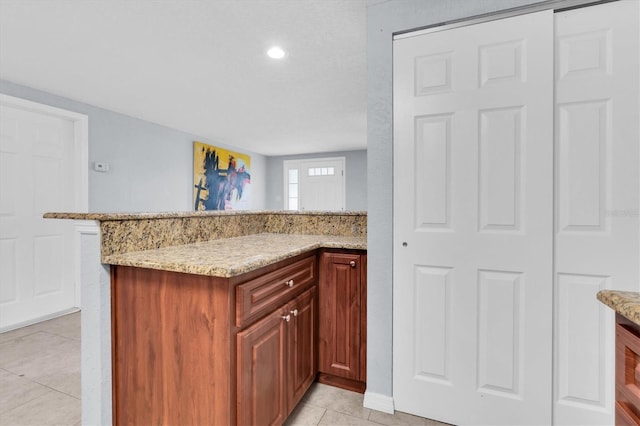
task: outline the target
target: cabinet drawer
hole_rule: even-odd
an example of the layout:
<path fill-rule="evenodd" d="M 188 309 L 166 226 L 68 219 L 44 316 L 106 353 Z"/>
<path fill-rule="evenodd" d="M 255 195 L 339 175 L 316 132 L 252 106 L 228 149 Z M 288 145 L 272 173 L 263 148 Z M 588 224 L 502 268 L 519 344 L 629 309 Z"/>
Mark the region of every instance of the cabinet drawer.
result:
<path fill-rule="evenodd" d="M 279 304 L 285 303 L 291 298 L 300 293 L 316 280 L 316 256 L 311 256 L 241 284 L 236 287 L 236 326 L 241 327 L 271 311 Z"/>

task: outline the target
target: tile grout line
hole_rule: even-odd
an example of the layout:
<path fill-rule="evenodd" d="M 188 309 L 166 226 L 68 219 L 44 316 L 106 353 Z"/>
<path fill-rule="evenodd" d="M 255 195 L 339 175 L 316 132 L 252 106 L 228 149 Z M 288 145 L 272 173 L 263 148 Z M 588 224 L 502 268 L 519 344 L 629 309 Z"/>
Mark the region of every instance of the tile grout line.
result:
<path fill-rule="evenodd" d="M 50 335 L 59 337 L 63 338 L 67 340 L 74 341 L 81 341 L 81 339 L 78 339 L 66 336 L 60 334 L 45 330 L 41 330 L 38 332 L 42 332 Z"/>
<path fill-rule="evenodd" d="M 48 385 L 32 380 L 33 383 L 36 383 L 51 390 L 70 397 L 80 401 L 82 399 L 80 398 L 75 396 L 67 393 L 58 389 L 52 387 Z"/>
<path fill-rule="evenodd" d="M 28 399 L 22 403 L 8 410 L 4 411 L 0 411 L 0 416 L 1 416 L 16 410 L 26 405 L 35 400 L 44 396 L 44 393 L 43 395 L 39 395 L 32 398 Z M 34 383 L 38 384 L 38 385 L 46 388 L 47 386 L 41 384 L 25 378 L 27 380 L 32 383 Z M 19 377 L 23 377 L 11 372 L 9 372 L 9 373 Z"/>
<path fill-rule="evenodd" d="M 13 342 L 13 341 L 27 337 L 37 333 L 41 331 L 39 330 L 34 330 L 33 332 L 26 334 L 17 336 L 17 337 L 12 338 L 5 341 L 0 342 L 0 345 L 3 345 L 7 343 Z M 7 332 L 6 333 L 11 333 L 11 331 Z M 0 336 L 3 334 L 4 334 L 3 332 Z"/>
<path fill-rule="evenodd" d="M 62 394 L 73 398 L 78 400 L 82 400 L 80 398 L 68 393 L 52 387 L 44 383 L 42 383 L 29 377 L 25 376 L 25 374 L 18 374 L 4 368 L 0 368 L 0 370 L 12 375 L 23 379 L 29 382 L 43 387 L 48 389 Z"/>
<path fill-rule="evenodd" d="M 322 415 L 316 424 L 317 425 L 321 425 L 319 424 L 323 421 L 322 420 L 325 416 L 328 410 L 329 409 L 324 408 L 323 414 Z"/>

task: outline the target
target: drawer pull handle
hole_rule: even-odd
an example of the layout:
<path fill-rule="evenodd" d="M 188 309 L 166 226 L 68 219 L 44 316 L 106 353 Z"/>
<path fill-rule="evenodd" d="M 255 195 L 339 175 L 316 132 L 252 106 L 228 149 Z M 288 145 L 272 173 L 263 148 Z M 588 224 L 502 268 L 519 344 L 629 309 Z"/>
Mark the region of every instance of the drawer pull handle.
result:
<path fill-rule="evenodd" d="M 354 261 L 350 261 L 350 263 L 349 263 L 351 268 L 355 268 L 356 266 L 356 262 Z"/>
<path fill-rule="evenodd" d="M 294 315 L 292 316 L 297 317 L 298 313 L 298 310 L 296 309 L 294 309 L 290 311 L 291 315 Z"/>
<path fill-rule="evenodd" d="M 282 319 L 287 322 L 290 322 L 291 316 L 292 315 L 284 315 L 286 316 L 281 316 L 281 320 Z"/>
<path fill-rule="evenodd" d="M 287 281 L 286 280 L 285 285 L 289 287 L 293 287 L 294 283 L 293 279 Z"/>

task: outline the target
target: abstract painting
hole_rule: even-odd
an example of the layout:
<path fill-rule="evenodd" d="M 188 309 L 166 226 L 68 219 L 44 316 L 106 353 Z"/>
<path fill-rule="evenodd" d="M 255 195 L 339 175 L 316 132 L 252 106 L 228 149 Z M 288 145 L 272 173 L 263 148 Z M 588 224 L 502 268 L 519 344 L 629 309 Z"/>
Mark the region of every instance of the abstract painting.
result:
<path fill-rule="evenodd" d="M 194 207 L 195 211 L 214 210 L 246 210 L 250 208 L 250 185 L 251 181 L 250 170 L 250 156 L 195 141 L 194 146 L 194 184 L 193 193 Z"/>

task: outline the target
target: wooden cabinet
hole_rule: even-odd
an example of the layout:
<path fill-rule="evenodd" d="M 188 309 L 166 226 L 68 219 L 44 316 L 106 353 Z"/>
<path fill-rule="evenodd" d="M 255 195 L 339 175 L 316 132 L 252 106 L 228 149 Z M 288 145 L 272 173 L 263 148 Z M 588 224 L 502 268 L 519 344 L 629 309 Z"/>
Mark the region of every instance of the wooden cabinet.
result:
<path fill-rule="evenodd" d="M 288 310 L 292 316 L 289 326 L 288 340 L 289 348 L 287 352 L 289 357 L 288 384 L 287 388 L 288 392 L 287 399 L 289 413 L 296 406 L 316 377 L 317 371 L 317 333 L 318 325 L 317 294 L 315 286 L 300 296 L 291 304 L 293 309 Z"/>
<path fill-rule="evenodd" d="M 278 310 L 237 335 L 238 345 L 238 395 L 237 399 L 238 411 L 238 425 L 268 425 L 281 424 L 287 416 L 287 405 L 285 388 L 286 384 L 287 354 L 287 331 L 288 325 L 282 318 L 285 310 Z"/>
<path fill-rule="evenodd" d="M 628 320 L 619 314 L 616 315 L 616 398 L 615 421 L 616 425 L 640 425 L 640 326 Z"/>
<path fill-rule="evenodd" d="M 220 278 L 122 266 L 111 266 L 112 284 L 113 422 L 118 425 L 141 424 L 199 424 L 203 425 L 264 424 L 281 424 L 316 377 L 317 307 L 316 291 L 317 277 L 316 252 L 288 260 L 233 278 Z"/>
<path fill-rule="evenodd" d="M 318 288 L 319 310 L 319 338 L 318 369 L 320 373 L 318 380 L 321 382 L 361 392 L 365 390 L 366 371 L 366 254 L 358 251 L 327 251 L 321 251 Z"/>
<path fill-rule="evenodd" d="M 122 266 L 112 266 L 113 400 L 113 423 L 120 425 L 138 424 L 275 425 L 283 423 L 315 379 L 324 383 L 362 392 L 365 388 L 366 368 L 366 251 L 324 250 L 303 255 L 233 278 L 220 278 Z"/>
<path fill-rule="evenodd" d="M 303 289 L 314 283 L 317 278 L 316 257 L 308 257 L 288 265 L 283 266 L 272 272 L 261 275 L 237 286 L 236 291 L 236 325 L 240 327 L 250 323 L 256 319 L 273 310 L 279 305 L 289 300 Z"/>
<path fill-rule="evenodd" d="M 237 335 L 238 349 L 238 394 L 237 398 L 238 410 L 238 425 L 277 425 L 282 423 L 294 408 L 314 380 L 316 374 L 315 349 L 316 309 L 316 288 L 312 287 L 300 296 Z"/>

